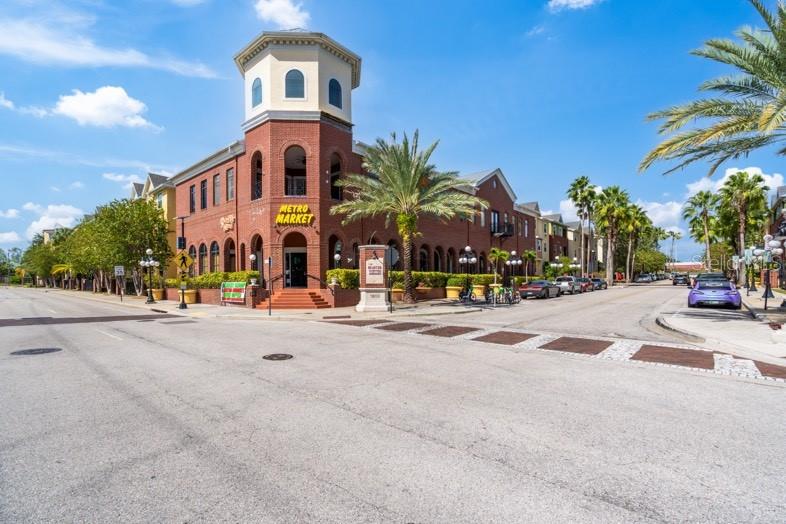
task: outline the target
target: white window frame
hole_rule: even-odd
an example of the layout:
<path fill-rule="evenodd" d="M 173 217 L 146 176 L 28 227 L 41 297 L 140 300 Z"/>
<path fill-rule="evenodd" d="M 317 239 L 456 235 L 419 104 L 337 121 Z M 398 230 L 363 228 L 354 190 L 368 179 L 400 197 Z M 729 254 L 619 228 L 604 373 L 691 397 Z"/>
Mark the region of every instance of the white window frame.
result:
<path fill-rule="evenodd" d="M 284 72 L 283 77 L 283 95 L 282 100 L 289 101 L 308 101 L 308 78 L 304 71 L 297 67 L 293 67 Z M 286 97 L 286 77 L 289 72 L 294 70 L 299 71 L 303 75 L 304 91 L 304 97 Z"/>

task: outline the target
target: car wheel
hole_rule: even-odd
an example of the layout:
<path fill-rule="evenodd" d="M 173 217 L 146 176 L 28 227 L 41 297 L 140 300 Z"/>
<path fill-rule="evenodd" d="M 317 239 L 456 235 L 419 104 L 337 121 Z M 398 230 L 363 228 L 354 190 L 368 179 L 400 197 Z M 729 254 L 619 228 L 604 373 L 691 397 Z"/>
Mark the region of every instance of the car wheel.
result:
<path fill-rule="evenodd" d="M 733 308 L 735 310 L 741 310 L 742 308 L 742 304 L 737 304 L 739 305 L 734 305 Z"/>
<path fill-rule="evenodd" d="M 696 306 L 695 304 L 691 304 L 689 301 L 688 306 L 690 308 L 695 308 Z"/>

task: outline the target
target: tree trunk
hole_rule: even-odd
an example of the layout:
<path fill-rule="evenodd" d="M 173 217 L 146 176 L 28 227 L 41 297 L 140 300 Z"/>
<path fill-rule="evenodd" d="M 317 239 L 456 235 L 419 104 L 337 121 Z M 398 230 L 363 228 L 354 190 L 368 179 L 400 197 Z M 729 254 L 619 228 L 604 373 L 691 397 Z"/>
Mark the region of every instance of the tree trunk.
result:
<path fill-rule="evenodd" d="M 587 245 L 588 257 L 587 256 L 588 265 L 587 272 L 590 273 L 590 267 L 592 263 L 591 251 L 593 243 L 592 217 L 591 212 L 590 211 L 587 214 L 588 236 L 588 247 Z"/>
<path fill-rule="evenodd" d="M 402 235 L 404 284 L 403 302 L 409 304 L 415 303 L 414 291 L 412 281 L 412 259 L 413 241 L 412 236 L 408 231 Z"/>
<path fill-rule="evenodd" d="M 705 216 L 703 219 L 704 232 L 705 236 L 706 260 L 706 268 L 708 271 L 711 270 L 711 262 L 710 243 L 708 221 L 708 217 Z"/>
<path fill-rule="evenodd" d="M 613 247 L 612 243 L 613 235 L 611 230 L 608 230 L 606 237 L 606 276 L 609 286 L 612 286 L 614 281 L 613 276 L 614 265 L 613 258 Z"/>
<path fill-rule="evenodd" d="M 738 280 L 737 284 L 741 286 L 744 281 L 744 276 L 747 270 L 744 260 L 745 240 L 746 216 L 746 210 L 741 208 L 738 212 L 738 231 L 739 245 L 738 249 L 741 262 L 740 265 L 742 269 L 738 272 L 737 279 Z"/>
<path fill-rule="evenodd" d="M 631 261 L 633 241 L 633 235 L 631 232 L 629 235 L 626 262 L 625 270 L 626 274 L 626 282 L 630 285 L 632 274 L 632 266 Z"/>

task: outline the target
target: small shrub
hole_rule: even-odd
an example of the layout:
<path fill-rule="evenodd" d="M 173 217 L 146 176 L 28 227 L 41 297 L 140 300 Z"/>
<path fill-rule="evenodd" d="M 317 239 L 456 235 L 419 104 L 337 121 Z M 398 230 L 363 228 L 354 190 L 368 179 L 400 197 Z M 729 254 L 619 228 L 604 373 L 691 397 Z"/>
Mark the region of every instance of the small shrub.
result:
<path fill-rule="evenodd" d="M 329 284 L 335 278 L 339 286 L 344 289 L 355 289 L 359 288 L 359 270 L 353 269 L 344 269 L 338 268 L 336 269 L 331 269 L 326 272 L 326 280 Z"/>
<path fill-rule="evenodd" d="M 488 285 L 494 282 L 494 274 L 474 274 L 470 276 L 471 280 L 474 285 Z"/>
<path fill-rule="evenodd" d="M 451 275 L 447 280 L 447 286 L 452 287 L 464 287 L 466 283 L 466 276 Z"/>

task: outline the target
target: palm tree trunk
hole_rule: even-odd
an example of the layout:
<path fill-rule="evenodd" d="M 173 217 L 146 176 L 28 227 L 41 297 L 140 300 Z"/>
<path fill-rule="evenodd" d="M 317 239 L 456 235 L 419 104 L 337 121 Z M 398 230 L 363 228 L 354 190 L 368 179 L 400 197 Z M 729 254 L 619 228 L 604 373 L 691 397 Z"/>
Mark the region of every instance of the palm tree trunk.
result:
<path fill-rule="evenodd" d="M 708 222 L 708 218 L 705 216 L 703 220 L 705 238 L 706 256 L 706 269 L 711 271 L 711 263 L 710 256 L 711 258 L 710 249 L 710 243 Z"/>
<path fill-rule="evenodd" d="M 588 235 L 588 246 L 587 246 L 588 274 L 590 271 L 590 266 L 592 265 L 591 248 L 593 244 L 592 227 L 592 217 L 591 212 L 588 211 L 587 215 Z"/>
<path fill-rule="evenodd" d="M 606 276 L 609 286 L 612 286 L 614 281 L 613 276 L 613 271 L 614 267 L 613 260 L 613 248 L 612 243 L 613 235 L 611 229 L 607 232 L 606 243 Z"/>
<path fill-rule="evenodd" d="M 627 252 L 626 263 L 626 281 L 629 285 L 631 281 L 632 271 L 632 265 L 631 261 L 633 241 L 633 235 L 631 232 L 629 235 Z"/>
<path fill-rule="evenodd" d="M 404 287 L 403 302 L 410 304 L 415 303 L 414 295 L 414 291 L 412 283 L 412 258 L 413 242 L 412 235 L 408 232 L 404 232 L 402 235 Z"/>
<path fill-rule="evenodd" d="M 585 276 L 585 260 L 584 243 L 585 245 L 584 239 L 583 228 L 584 218 L 583 213 L 580 217 L 579 225 L 580 243 L 580 270 L 581 276 Z"/>
<path fill-rule="evenodd" d="M 738 233 L 739 243 L 738 250 L 741 261 L 742 270 L 738 274 L 738 284 L 742 284 L 743 280 L 743 276 L 747 270 L 744 261 L 745 240 L 746 218 L 746 210 L 741 207 L 738 211 Z"/>

